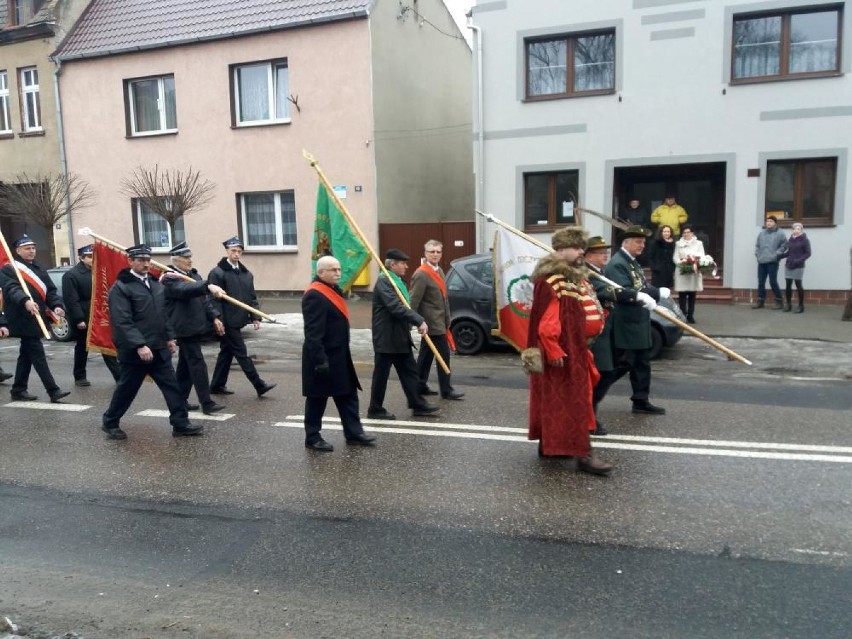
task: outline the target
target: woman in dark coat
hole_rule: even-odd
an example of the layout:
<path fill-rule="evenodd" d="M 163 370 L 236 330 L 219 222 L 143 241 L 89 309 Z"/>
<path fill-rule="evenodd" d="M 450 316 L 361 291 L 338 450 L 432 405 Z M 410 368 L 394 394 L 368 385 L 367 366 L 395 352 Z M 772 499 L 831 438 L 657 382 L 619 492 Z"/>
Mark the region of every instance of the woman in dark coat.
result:
<path fill-rule="evenodd" d="M 654 287 L 660 287 L 673 288 L 675 267 L 673 260 L 675 245 L 675 240 L 672 228 L 666 224 L 659 228 L 652 241 L 649 252 L 649 264 L 652 274 L 651 282 Z"/>
<path fill-rule="evenodd" d="M 786 289 L 785 294 L 786 301 L 783 311 L 789 313 L 792 309 L 792 288 L 794 281 L 796 286 L 798 299 L 798 306 L 793 312 L 801 314 L 804 310 L 804 291 L 802 283 L 806 260 L 811 256 L 811 247 L 807 236 L 803 231 L 803 225 L 797 222 L 792 225 L 792 232 L 787 245 L 785 268 Z"/>

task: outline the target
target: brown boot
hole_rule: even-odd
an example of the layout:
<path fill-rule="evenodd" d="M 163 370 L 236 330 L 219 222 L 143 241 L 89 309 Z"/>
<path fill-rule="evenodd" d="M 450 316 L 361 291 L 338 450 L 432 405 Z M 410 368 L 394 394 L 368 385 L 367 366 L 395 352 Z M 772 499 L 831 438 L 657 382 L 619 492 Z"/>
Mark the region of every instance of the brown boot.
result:
<path fill-rule="evenodd" d="M 580 471 L 603 476 L 607 476 L 613 471 L 613 466 L 602 461 L 598 456 L 596 451 L 592 450 L 589 455 L 589 457 L 582 458 L 578 458 L 577 463 L 577 469 Z"/>

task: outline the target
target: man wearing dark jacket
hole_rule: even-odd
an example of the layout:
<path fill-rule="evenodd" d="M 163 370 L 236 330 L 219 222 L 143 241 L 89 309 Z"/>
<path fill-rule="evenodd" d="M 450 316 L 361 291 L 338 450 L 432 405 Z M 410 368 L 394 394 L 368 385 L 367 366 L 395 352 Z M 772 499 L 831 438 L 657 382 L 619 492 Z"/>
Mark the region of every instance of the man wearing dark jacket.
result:
<path fill-rule="evenodd" d="M 395 419 L 383 406 L 391 365 L 395 368 L 410 408 L 415 416 L 429 415 L 439 411 L 438 407 L 428 404 L 418 392 L 419 380 L 417 365 L 412 354 L 413 343 L 411 338 L 410 327 L 415 326 L 421 336 L 427 334 L 428 327 L 424 319 L 410 308 L 410 297 L 406 286 L 402 279 L 408 268 L 408 255 L 397 249 L 391 249 L 386 254 L 385 264 L 390 277 L 380 273 L 373 292 L 372 319 L 372 336 L 374 348 L 374 368 L 368 418 Z M 409 306 L 403 304 L 392 283 L 392 279 Z"/>
<path fill-rule="evenodd" d="M 329 398 L 334 399 L 341 421 L 347 444 L 373 446 L 376 438 L 365 433 L 359 415 L 358 392 L 361 388 L 351 355 L 349 312 L 338 284 L 341 276 L 340 262 L 332 256 L 323 256 L 317 261 L 315 278 L 302 297 L 302 310 L 304 326 L 304 339 L 302 351 L 302 391 L 305 398 L 305 448 L 321 452 L 332 452 L 334 447 L 321 436 L 322 419 Z"/>
<path fill-rule="evenodd" d="M 214 307 L 219 313 L 224 325 L 224 333 L 220 338 L 220 348 L 211 382 L 211 393 L 219 395 L 229 395 L 234 393 L 226 387 L 232 361 L 236 358 L 238 363 L 260 397 L 274 388 L 277 384 L 269 384 L 261 378 L 254 364 L 248 355 L 246 345 L 240 330 L 251 321 L 255 330 L 260 330 L 260 321 L 247 311 L 235 305 L 224 304 L 219 300 L 213 300 Z M 259 308 L 253 281 L 253 274 L 240 262 L 244 247 L 242 241 L 237 237 L 233 237 L 223 242 L 227 254 L 211 271 L 208 277 L 209 282 L 222 288 L 226 294 L 254 308 Z"/>
<path fill-rule="evenodd" d="M 62 293 L 65 306 L 70 322 L 76 329 L 76 338 L 74 354 L 73 374 L 76 386 L 87 387 L 91 385 L 87 377 L 86 370 L 88 353 L 86 348 L 87 334 L 87 328 L 90 317 L 90 306 L 92 295 L 92 281 L 93 245 L 89 244 L 78 249 L 78 264 L 65 273 L 62 278 Z M 104 362 L 112 375 L 114 380 L 118 381 L 120 374 L 120 369 L 116 357 L 106 354 L 102 354 Z"/>
<path fill-rule="evenodd" d="M 14 242 L 14 262 L 7 264 L 0 269 L 0 285 L 2 289 L 6 319 L 11 337 L 20 337 L 20 349 L 11 394 L 14 401 L 32 401 L 38 398 L 27 391 L 30 371 L 34 367 L 52 402 L 57 402 L 70 393 L 60 389 L 54 379 L 48 365 L 42 341 L 43 334 L 37 319 L 39 315 L 49 323 L 51 313 L 61 317 L 65 314 L 61 299 L 49 275 L 35 260 L 37 250 L 35 242 L 25 234 Z M 21 274 L 27 289 L 22 289 L 16 270 Z"/>
<path fill-rule="evenodd" d="M 220 287 L 203 280 L 192 266 L 192 251 L 184 241 L 170 249 L 172 271 L 164 274 L 161 280 L 165 288 L 166 308 L 177 338 L 178 354 L 177 378 L 184 400 L 188 401 L 191 389 L 195 388 L 203 413 L 209 415 L 226 408 L 211 399 L 207 366 L 202 353 L 201 340 L 210 333 L 211 321 L 216 335 L 222 336 L 225 332 L 219 311 L 215 309 L 207 295 L 219 298 L 225 293 Z M 192 410 L 199 407 L 187 404 L 188 408 Z"/>
<path fill-rule="evenodd" d="M 9 336 L 9 332 L 7 323 L 2 309 L 0 309 L 0 338 L 5 338 Z M 0 383 L 13 377 L 13 374 L 7 373 L 6 374 L 3 370 L 0 366 Z M 0 294 L 0 301 L 2 301 L 2 294 Z"/>
<path fill-rule="evenodd" d="M 166 312 L 164 287 L 159 281 L 150 277 L 151 248 L 145 245 L 137 245 L 126 250 L 130 267 L 122 270 L 107 295 L 112 327 L 112 335 L 121 368 L 121 375 L 109 406 L 103 416 L 102 429 L 110 439 L 122 440 L 128 437 L 120 427 L 120 420 L 133 402 L 146 376 L 150 376 L 162 392 L 169 410 L 173 437 L 200 435 L 204 427 L 191 424 L 188 418 L 185 400 L 179 388 L 171 361 L 171 354 L 177 350 L 174 333 Z"/>

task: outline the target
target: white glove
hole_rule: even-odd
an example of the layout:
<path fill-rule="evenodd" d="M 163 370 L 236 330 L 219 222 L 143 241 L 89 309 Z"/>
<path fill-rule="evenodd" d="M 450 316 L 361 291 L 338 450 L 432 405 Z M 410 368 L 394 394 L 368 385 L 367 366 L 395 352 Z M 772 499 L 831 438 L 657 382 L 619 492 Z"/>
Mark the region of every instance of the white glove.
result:
<path fill-rule="evenodd" d="M 658 289 L 661 301 L 663 299 L 669 299 L 671 296 L 671 292 L 670 288 L 664 287 L 659 287 Z"/>
<path fill-rule="evenodd" d="M 639 291 L 641 292 L 637 292 L 637 301 L 641 302 L 643 306 L 646 310 L 651 311 L 656 308 L 657 304 L 651 296 L 646 293 Z"/>

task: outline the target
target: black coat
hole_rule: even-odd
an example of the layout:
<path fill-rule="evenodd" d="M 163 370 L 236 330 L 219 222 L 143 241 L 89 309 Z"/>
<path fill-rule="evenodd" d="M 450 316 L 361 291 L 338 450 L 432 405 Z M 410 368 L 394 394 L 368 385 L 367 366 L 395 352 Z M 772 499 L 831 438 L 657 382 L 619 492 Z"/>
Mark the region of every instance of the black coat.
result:
<path fill-rule="evenodd" d="M 226 294 L 254 308 L 259 308 L 252 274 L 241 262 L 237 271 L 232 267 L 226 258 L 222 258 L 218 264 L 211 271 L 208 277 L 209 283 L 217 285 L 224 289 Z M 241 328 L 252 322 L 254 318 L 251 313 L 232 304 L 213 298 L 211 302 L 226 326 L 234 328 Z"/>
<path fill-rule="evenodd" d="M 333 303 L 320 292 L 308 290 L 302 298 L 302 311 L 304 323 L 304 339 L 302 351 L 302 392 L 305 397 L 330 397 L 350 394 L 356 388 L 361 389 L 354 366 L 350 349 L 350 324 Z M 327 364 L 330 372 L 325 375 L 317 375 L 315 368 L 322 364 Z M 343 295 L 339 287 L 321 284 L 328 287 L 342 299 Z"/>
<path fill-rule="evenodd" d="M 149 276 L 150 290 L 141 280 L 131 273 L 130 267 L 119 272 L 117 279 L 108 292 L 108 301 L 111 319 L 113 341 L 121 361 L 139 361 L 136 349 L 147 345 L 153 352 L 167 347 L 167 342 L 176 338 L 166 312 L 165 290 L 162 284 Z"/>
<path fill-rule="evenodd" d="M 613 324 L 613 310 L 617 301 L 627 304 L 636 302 L 636 291 L 631 288 L 625 288 L 617 289 L 599 278 L 592 276 L 589 279 L 595 289 L 596 295 L 601 304 L 609 313 L 603 330 L 590 347 L 594 357 L 596 367 L 600 372 L 615 370 L 612 328 Z M 602 274 L 601 270 L 588 263 L 589 272 Z"/>
<path fill-rule="evenodd" d="M 12 264 L 6 264 L 0 271 L 0 285 L 3 291 L 4 311 L 11 337 L 42 337 L 43 333 L 35 317 L 26 310 L 25 305 L 28 299 L 27 295 L 21 287 Z M 48 273 L 34 261 L 26 266 L 46 285 L 46 301 L 42 298 L 41 293 L 29 283 L 25 284 L 32 298 L 38 305 L 43 319 L 47 325 L 51 322 L 44 312 L 49 308 L 51 311 L 57 308 L 64 308 L 62 300 Z"/>
<path fill-rule="evenodd" d="M 70 321 L 75 326 L 81 322 L 89 323 L 90 315 L 90 305 L 92 294 L 92 281 L 93 277 L 92 270 L 80 262 L 64 274 L 62 278 L 64 304 Z"/>
<path fill-rule="evenodd" d="M 667 242 L 660 238 L 652 240 L 648 251 L 649 261 L 649 266 L 652 272 L 652 280 L 655 286 L 664 286 L 669 288 L 673 288 L 674 282 L 675 264 L 673 260 L 675 245 L 675 241 Z"/>
<path fill-rule="evenodd" d="M 629 302 L 616 300 L 613 312 L 613 334 L 615 349 L 642 350 L 650 348 L 652 344 L 650 313 L 640 302 Z M 606 277 L 621 286 L 644 292 L 659 302 L 659 291 L 647 283 L 641 268 L 637 261 L 631 258 L 623 250 L 617 249 L 603 271 Z"/>
<path fill-rule="evenodd" d="M 187 275 L 195 281 L 189 282 L 178 276 L 174 275 L 164 274 L 160 281 L 164 285 L 166 309 L 172 326 L 177 338 L 183 338 L 202 337 L 211 333 L 212 329 L 211 323 L 213 319 L 221 315 L 212 305 L 212 298 L 208 297 L 208 282 L 202 279 L 194 268 L 187 274 L 177 269 L 173 269 L 175 274 Z"/>
<path fill-rule="evenodd" d="M 403 304 L 396 293 L 390 280 L 382 274 L 377 280 L 373 293 L 372 318 L 372 336 L 375 353 L 409 353 L 413 345 L 410 330 L 412 326 L 418 326 L 425 321 L 421 316 Z"/>

